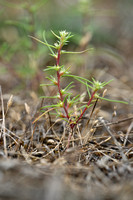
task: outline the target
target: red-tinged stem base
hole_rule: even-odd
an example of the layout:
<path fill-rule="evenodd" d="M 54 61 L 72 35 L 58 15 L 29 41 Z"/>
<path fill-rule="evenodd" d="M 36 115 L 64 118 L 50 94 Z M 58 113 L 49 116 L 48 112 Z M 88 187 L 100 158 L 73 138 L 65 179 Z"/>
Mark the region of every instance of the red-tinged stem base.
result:
<path fill-rule="evenodd" d="M 87 108 L 86 106 L 77 120 L 76 123 L 74 123 L 70 124 L 70 126 L 73 133 L 73 129 L 75 126 L 83 116 L 85 112 L 87 109 Z M 88 107 L 90 105 L 92 101 L 97 90 L 96 90 L 92 93 L 91 97 L 88 102 L 87 105 Z M 68 149 L 70 145 L 70 142 L 72 134 L 70 132 L 68 139 L 67 147 L 66 148 Z"/>

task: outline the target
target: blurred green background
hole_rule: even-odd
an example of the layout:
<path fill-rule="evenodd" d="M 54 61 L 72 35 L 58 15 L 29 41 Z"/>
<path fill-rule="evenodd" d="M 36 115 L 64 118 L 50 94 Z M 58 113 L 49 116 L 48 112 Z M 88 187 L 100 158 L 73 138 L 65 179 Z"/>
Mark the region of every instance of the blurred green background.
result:
<path fill-rule="evenodd" d="M 54 43 L 54 38 L 51 33 L 51 29 L 57 33 L 61 30 L 71 31 L 74 36 L 71 40 L 68 46 L 69 50 L 83 50 L 90 47 L 96 48 L 96 52 L 95 55 L 91 56 L 89 54 L 80 56 L 66 56 L 63 61 L 68 65 L 72 65 L 72 71 L 75 73 L 86 73 L 86 69 L 88 74 L 95 76 L 95 70 L 99 69 L 103 69 L 113 76 L 120 78 L 126 84 L 131 85 L 132 75 L 132 66 L 133 62 L 132 57 L 133 48 L 131 44 L 133 44 L 133 25 L 132 21 L 133 17 L 133 0 L 66 0 L 0 0 L 0 84 L 2 87 L 4 92 L 16 92 L 33 90 L 37 92 L 41 92 L 40 83 L 45 81 L 43 70 L 47 65 L 55 63 L 48 54 L 49 52 L 46 47 L 30 38 L 29 35 L 36 37 L 42 40 L 43 31 L 46 31 L 47 40 L 51 43 Z M 77 66 L 79 70 L 77 71 Z"/>

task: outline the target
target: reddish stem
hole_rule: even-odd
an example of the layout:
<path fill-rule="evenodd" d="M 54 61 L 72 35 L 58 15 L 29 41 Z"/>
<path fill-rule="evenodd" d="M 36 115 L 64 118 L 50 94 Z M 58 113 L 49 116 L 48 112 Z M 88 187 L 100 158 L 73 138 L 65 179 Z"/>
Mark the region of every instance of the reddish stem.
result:
<path fill-rule="evenodd" d="M 62 46 L 61 44 L 60 47 L 58 50 L 58 52 L 56 60 L 56 65 L 59 66 L 60 58 Z"/>
<path fill-rule="evenodd" d="M 87 107 L 85 107 L 78 119 L 77 118 L 76 122 L 70 125 L 72 130 L 74 127 L 82 117 L 87 109 L 89 108 Z M 93 91 L 93 92 L 90 99 L 89 100 L 87 104 L 88 107 L 91 103 L 97 90 Z"/>
<path fill-rule="evenodd" d="M 63 103 L 63 107 L 66 114 L 67 119 L 69 120 L 70 116 L 69 118 L 68 110 L 65 105 L 63 101 L 63 99 L 64 101 L 63 96 L 61 92 L 60 79 L 61 75 L 60 77 L 60 72 L 58 69 L 57 74 L 57 80 L 58 90 L 60 95 L 60 99 Z M 61 53 L 62 45 L 61 45 L 58 51 L 56 62 L 56 66 L 59 66 L 60 58 Z"/>
<path fill-rule="evenodd" d="M 82 117 L 88 108 L 87 105 L 88 107 L 91 103 L 93 99 L 95 94 L 97 91 L 98 90 L 93 91 L 93 92 L 90 99 L 89 100 L 86 107 L 84 108 L 81 114 L 78 119 L 77 119 L 75 123 L 73 123 L 69 116 L 68 111 L 68 106 L 65 106 L 65 103 L 62 101 L 64 101 L 63 96 L 61 90 L 60 79 L 61 75 L 60 74 L 60 70 L 58 70 L 57 73 L 57 84 L 60 97 L 61 102 L 63 102 L 63 106 L 66 116 L 66 117 L 69 121 L 72 132 L 73 132 L 73 129 L 75 126 L 79 121 Z M 56 66 L 59 66 L 61 52 L 62 46 L 61 44 L 60 47 L 57 53 L 56 64 Z M 68 141 L 67 148 L 69 148 L 69 146 L 71 138 L 71 132 L 69 135 Z"/>

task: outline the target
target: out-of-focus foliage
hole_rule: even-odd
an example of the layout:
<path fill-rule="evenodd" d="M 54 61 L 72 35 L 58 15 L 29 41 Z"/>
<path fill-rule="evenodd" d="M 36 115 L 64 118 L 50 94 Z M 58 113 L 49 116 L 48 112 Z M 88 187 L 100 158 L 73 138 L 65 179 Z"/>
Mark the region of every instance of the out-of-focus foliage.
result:
<path fill-rule="evenodd" d="M 47 53 L 47 48 L 41 44 L 38 43 L 29 37 L 29 35 L 34 36 L 43 40 L 43 31 L 46 30 L 47 37 L 50 43 L 55 38 L 51 38 L 51 34 L 50 30 L 57 31 L 62 30 L 66 30 L 71 32 L 76 36 L 72 38 L 71 44 L 71 48 L 77 48 L 78 44 L 80 49 L 85 48 L 89 45 L 100 46 L 106 46 L 117 47 L 123 49 L 124 44 L 126 43 L 128 39 L 133 40 L 132 32 L 133 28 L 132 21 L 132 0 L 126 0 L 128 1 L 120 0 L 117 1 L 101 0 L 33 0 L 0 0 L 0 71 L 1 75 L 10 73 L 15 78 L 20 79 L 25 88 L 28 80 L 28 85 L 35 85 L 32 83 L 37 81 L 38 86 L 43 78 L 42 69 L 50 62 L 52 62 L 49 57 L 46 57 Z"/>

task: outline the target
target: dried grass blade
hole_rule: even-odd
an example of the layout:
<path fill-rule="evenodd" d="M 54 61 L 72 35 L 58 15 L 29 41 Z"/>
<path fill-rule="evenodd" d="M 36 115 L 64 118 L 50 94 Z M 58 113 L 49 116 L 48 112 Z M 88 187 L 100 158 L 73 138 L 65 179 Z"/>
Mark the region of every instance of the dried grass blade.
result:
<path fill-rule="evenodd" d="M 133 120 L 128 128 L 125 138 L 124 143 L 124 147 L 126 145 L 128 138 L 129 135 L 133 127 Z"/>
<path fill-rule="evenodd" d="M 7 150 L 6 145 L 7 147 L 6 139 L 6 135 L 5 122 L 5 117 L 4 108 L 4 104 L 3 100 L 2 89 L 0 85 L 0 96 L 1 100 L 2 112 L 2 124 L 1 133 L 3 133 L 3 137 L 4 149 L 5 156 L 7 157 Z"/>
<path fill-rule="evenodd" d="M 41 117 L 45 115 L 52 110 L 56 109 L 54 108 L 52 108 L 48 110 L 38 117 L 32 122 L 33 124 L 38 121 Z"/>
<path fill-rule="evenodd" d="M 9 109 L 12 105 L 13 101 L 13 95 L 11 95 L 7 103 L 7 108 L 5 113 L 5 117 Z"/>

